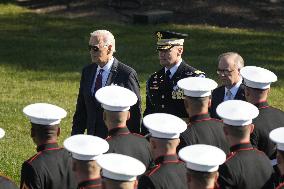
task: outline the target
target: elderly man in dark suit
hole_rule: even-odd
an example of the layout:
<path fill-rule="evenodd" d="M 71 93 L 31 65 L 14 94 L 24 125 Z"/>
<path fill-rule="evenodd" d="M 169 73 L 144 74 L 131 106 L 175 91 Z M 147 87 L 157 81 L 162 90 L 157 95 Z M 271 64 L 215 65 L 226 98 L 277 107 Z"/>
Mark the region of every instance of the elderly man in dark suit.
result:
<path fill-rule="evenodd" d="M 113 35 L 108 30 L 98 30 L 91 33 L 89 44 L 89 49 L 92 61 L 92 64 L 88 65 L 83 69 L 81 78 L 76 110 L 73 119 L 72 135 L 84 133 L 86 129 L 88 134 L 98 136 L 106 139 L 108 131 L 103 120 L 103 111 L 100 104 L 97 101 L 94 96 L 95 93 L 99 88 L 110 85 L 118 85 L 129 89 L 137 95 L 138 99 L 137 103 L 131 107 L 130 111 L 132 116 L 131 117 L 127 124 L 131 132 L 138 133 L 140 132 L 141 106 L 140 88 L 136 71 L 132 68 L 122 63 L 112 56 L 115 51 L 115 40 Z"/>
<path fill-rule="evenodd" d="M 233 52 L 228 52 L 220 55 L 218 59 L 218 66 L 217 73 L 219 77 L 221 84 L 218 88 L 214 89 L 212 93 L 212 102 L 210 110 L 210 114 L 212 118 L 215 118 L 220 119 L 220 118 L 216 113 L 216 109 L 218 105 L 224 101 L 229 100 L 237 99 L 238 100 L 245 100 L 244 90 L 244 86 L 242 83 L 242 78 L 240 74 L 240 69 L 245 66 L 244 65 L 244 61 L 242 57 L 237 53 Z"/>

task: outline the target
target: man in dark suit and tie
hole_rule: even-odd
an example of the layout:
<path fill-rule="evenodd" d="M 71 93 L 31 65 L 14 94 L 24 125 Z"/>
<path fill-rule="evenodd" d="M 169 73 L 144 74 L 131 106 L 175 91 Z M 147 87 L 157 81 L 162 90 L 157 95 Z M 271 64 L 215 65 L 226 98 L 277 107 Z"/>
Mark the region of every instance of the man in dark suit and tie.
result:
<path fill-rule="evenodd" d="M 137 103 L 130 108 L 131 117 L 127 123 L 130 131 L 136 133 L 140 133 L 141 104 L 140 87 L 136 71 L 132 68 L 118 61 L 113 55 L 115 51 L 115 40 L 113 34 L 106 30 L 97 30 L 90 34 L 89 47 L 92 63 L 83 68 L 75 113 L 73 119 L 72 135 L 84 133 L 86 129 L 88 134 L 98 136 L 106 139 L 108 131 L 103 120 L 103 111 L 100 104 L 97 101 L 94 95 L 99 88 L 110 85 L 118 85 L 129 89 L 137 95 L 138 99 Z"/>
<path fill-rule="evenodd" d="M 233 52 L 222 53 L 218 58 L 218 66 L 217 73 L 219 77 L 221 84 L 218 88 L 214 89 L 212 93 L 212 100 L 211 104 L 210 113 L 211 117 L 214 118 L 220 119 L 221 118 L 217 115 L 216 110 L 217 106 L 224 101 L 229 100 L 237 99 L 238 100 L 245 100 L 244 90 L 244 86 L 242 83 L 242 78 L 240 74 L 240 69 L 245 66 L 244 65 L 244 61 L 242 57 L 237 53 Z"/>

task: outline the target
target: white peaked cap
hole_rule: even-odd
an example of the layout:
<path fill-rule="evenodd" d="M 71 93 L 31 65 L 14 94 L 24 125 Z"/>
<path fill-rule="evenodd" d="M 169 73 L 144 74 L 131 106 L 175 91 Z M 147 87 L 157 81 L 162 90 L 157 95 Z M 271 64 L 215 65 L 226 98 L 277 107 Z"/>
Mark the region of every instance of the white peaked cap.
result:
<path fill-rule="evenodd" d="M 143 118 L 143 122 L 146 128 L 148 128 L 149 132 L 150 132 L 152 137 L 158 138 L 171 139 L 179 138 L 180 134 L 186 130 L 187 126 L 186 122 L 181 119 L 178 117 L 170 114 L 162 113 L 153 113 L 155 114 L 150 114 L 146 116 Z"/>
<path fill-rule="evenodd" d="M 179 88 L 183 89 L 184 90 L 184 94 L 185 96 L 194 97 L 206 97 L 211 95 L 211 91 L 217 87 L 219 85 L 213 80 L 208 78 L 194 77 L 190 77 L 186 78 L 179 80 L 177 84 Z"/>
<path fill-rule="evenodd" d="M 138 98 L 137 97 L 135 93 L 128 89 L 120 86 L 112 85 L 110 86 L 106 86 L 98 90 L 95 95 L 96 99 L 102 104 L 102 106 L 105 110 L 114 111 L 128 111 L 132 105 L 136 104 Z"/>
<path fill-rule="evenodd" d="M 248 102 L 240 100 L 229 100 L 224 102 L 223 102 L 217 106 L 216 112 L 222 119 L 224 123 L 229 125 L 236 126 L 244 126 L 248 125 L 252 123 L 252 119 L 256 118 L 258 116 L 259 112 L 258 108 L 252 104 Z"/>
<path fill-rule="evenodd" d="M 34 103 L 36 104 L 31 104 L 27 106 L 23 109 L 23 113 L 31 120 L 29 121 L 36 124 L 45 125 L 55 125 L 60 123 L 62 118 L 66 117 L 67 113 L 65 110 L 55 105 L 50 104 L 46 103 Z"/>
<path fill-rule="evenodd" d="M 102 169 L 102 175 L 103 177 L 115 180 L 122 181 L 134 181 L 138 175 L 140 175 L 144 173 L 146 169 L 145 165 L 140 161 L 132 157 L 120 154 L 113 153 L 109 153 L 101 156 L 97 159 L 97 162 Z"/>
<path fill-rule="evenodd" d="M 284 127 L 279 127 L 281 128 L 277 128 L 271 131 L 269 135 L 270 139 L 275 143 L 277 144 L 277 149 L 281 151 L 284 151 Z"/>
<path fill-rule="evenodd" d="M 0 139 L 4 137 L 5 136 L 5 132 L 4 129 L 0 128 Z"/>
<path fill-rule="evenodd" d="M 181 149 L 178 154 L 181 159 L 186 162 L 186 166 L 187 168 L 195 171 L 206 172 L 213 172 L 218 170 L 219 166 L 220 165 L 224 163 L 226 159 L 226 155 L 223 150 L 220 149 L 214 146 L 202 144 L 196 144 L 194 145 L 188 146 Z"/>
<path fill-rule="evenodd" d="M 109 147 L 109 145 L 107 141 L 99 137 L 94 136 L 90 135 L 78 134 L 80 135 L 74 135 L 66 139 L 63 144 L 65 148 L 66 149 L 70 152 L 72 153 L 72 157 L 75 159 L 88 161 L 89 160 L 96 160 L 99 156 L 108 151 Z"/>
<path fill-rule="evenodd" d="M 259 89 L 266 89 L 270 88 L 270 84 L 273 82 L 277 81 L 277 76 L 272 72 L 266 69 L 260 67 L 252 66 L 245 66 L 247 67 L 243 67 L 240 71 L 241 74 L 244 79 L 244 84 L 249 87 Z"/>

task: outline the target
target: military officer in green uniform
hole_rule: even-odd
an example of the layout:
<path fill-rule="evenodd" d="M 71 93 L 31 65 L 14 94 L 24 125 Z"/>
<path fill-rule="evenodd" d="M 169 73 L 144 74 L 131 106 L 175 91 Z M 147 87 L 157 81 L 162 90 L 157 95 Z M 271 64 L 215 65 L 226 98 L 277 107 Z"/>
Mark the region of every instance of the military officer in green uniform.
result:
<path fill-rule="evenodd" d="M 182 59 L 184 40 L 188 35 L 179 33 L 167 31 L 156 31 L 157 41 L 157 48 L 159 56 L 159 60 L 162 67 L 163 68 L 151 75 L 147 82 L 146 89 L 146 108 L 144 112 L 144 116 L 153 113 L 167 113 L 172 114 L 181 118 L 185 118 L 188 117 L 186 111 L 184 107 L 183 96 L 183 90 L 177 87 L 177 82 L 181 79 L 188 77 L 205 77 L 205 73 L 194 68 L 190 66 Z M 145 129 L 144 127 L 141 129 Z"/>

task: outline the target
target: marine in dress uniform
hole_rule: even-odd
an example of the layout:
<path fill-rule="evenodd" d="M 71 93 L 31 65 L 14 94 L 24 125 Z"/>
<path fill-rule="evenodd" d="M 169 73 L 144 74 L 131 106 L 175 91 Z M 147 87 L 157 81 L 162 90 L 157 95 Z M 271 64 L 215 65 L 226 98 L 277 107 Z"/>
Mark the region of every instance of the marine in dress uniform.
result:
<path fill-rule="evenodd" d="M 183 102 L 183 91 L 177 86 L 177 82 L 181 79 L 188 77 L 205 77 L 205 73 L 194 68 L 190 66 L 182 59 L 183 47 L 184 39 L 188 36 L 184 34 L 167 31 L 160 31 L 156 33 L 158 39 L 157 44 L 157 50 L 159 51 L 159 55 L 160 63 L 163 67 L 163 68 L 151 75 L 146 84 L 146 108 L 144 112 L 144 116 L 153 113 L 168 113 L 177 116 L 181 118 L 187 118 L 187 114 Z"/>
<path fill-rule="evenodd" d="M 269 138 L 269 134 L 272 130 L 283 126 L 284 120 L 284 112 L 280 110 L 270 106 L 267 101 L 268 95 L 270 88 L 270 83 L 277 81 L 277 76 L 272 72 L 266 69 L 258 67 L 252 66 L 247 66 L 241 69 L 241 74 L 244 79 L 245 88 L 246 92 L 246 97 L 248 101 L 258 107 L 259 111 L 259 115 L 253 120 L 253 124 L 255 125 L 255 129 L 251 135 L 251 141 L 252 145 L 265 153 L 271 160 L 275 160 L 276 150 L 275 144 Z"/>
<path fill-rule="evenodd" d="M 26 106 L 23 110 L 24 114 L 29 118 L 32 126 L 31 131 L 31 136 L 33 140 L 37 146 L 37 153 L 29 159 L 23 163 L 21 173 L 21 182 L 20 189 L 45 189 L 49 188 L 56 189 L 69 189 L 76 188 L 77 184 L 72 169 L 72 160 L 70 154 L 65 149 L 58 146 L 57 142 L 57 138 L 60 132 L 60 128 L 58 126 L 62 118 L 64 118 L 67 114 L 65 110 L 57 106 L 49 104 L 43 103 L 37 103 Z"/>
<path fill-rule="evenodd" d="M 213 90 L 212 94 L 212 98 L 210 110 L 210 114 L 212 118 L 216 118 L 219 119 L 221 118 L 217 115 L 216 110 L 217 106 L 224 101 L 229 100 L 246 100 L 245 97 L 244 86 L 242 83 L 242 78 L 240 74 L 240 70 L 244 65 L 244 61 L 243 59 L 238 53 L 234 52 L 228 52 L 221 54 L 218 58 L 218 66 L 217 73 L 221 83 L 219 87 Z"/>
<path fill-rule="evenodd" d="M 275 129 L 270 132 L 269 137 L 271 140 L 271 141 L 275 143 L 277 147 L 277 164 L 273 166 L 275 172 L 273 176 L 273 178 L 274 186 L 276 187 L 280 185 L 282 184 L 280 183 L 284 183 L 284 127 L 280 127 Z"/>
<path fill-rule="evenodd" d="M 143 119 L 144 125 L 148 128 L 151 134 L 150 140 L 152 152 L 155 159 L 153 168 L 140 178 L 138 184 L 138 189 L 174 189 L 172 188 L 187 189 L 186 170 L 185 163 L 180 160 L 179 159 L 176 153 L 176 149 L 179 143 L 179 137 L 180 133 L 186 129 L 186 123 L 182 120 L 176 116 L 164 113 L 155 113 L 147 115 Z"/>
<path fill-rule="evenodd" d="M 0 175 L 0 188 L 3 189 L 18 189 L 18 188 L 14 182 L 13 182 L 8 178 L 6 176 Z"/>
<path fill-rule="evenodd" d="M 102 169 L 103 187 L 105 189 L 136 189 L 137 183 L 137 176 L 138 176 L 144 173 L 146 169 L 145 165 L 140 161 L 132 157 L 120 154 L 113 153 L 109 153 L 101 156 L 97 161 L 98 165 L 103 168 Z"/>
<path fill-rule="evenodd" d="M 219 180 L 220 188 L 224 189 L 229 188 L 250 189 L 259 188 L 268 189 L 273 187 L 271 178 L 273 174 L 273 169 L 271 165 L 268 157 L 262 152 L 253 147 L 250 142 L 250 134 L 253 130 L 252 118 L 253 119 L 258 116 L 259 111 L 255 106 L 247 102 L 239 100 L 230 100 L 222 103 L 218 106 L 216 110 L 219 116 L 223 119 L 224 125 L 224 131 L 230 145 L 230 149 L 231 153 L 229 154 L 225 163 L 219 167 L 219 171 L 220 175 Z"/>
<path fill-rule="evenodd" d="M 0 188 L 3 189 L 18 189 L 18 188 L 15 183 L 11 181 L 8 177 L 5 176 L 0 174 Z M 4 137 L 5 133 L 5 132 L 1 127 L 0 129 L 0 139 Z"/>
<path fill-rule="evenodd" d="M 103 110 L 94 96 L 97 90 L 102 87 L 112 85 L 118 85 L 129 89 L 137 95 L 138 99 L 137 103 L 131 107 L 131 117 L 128 121 L 129 131 L 136 133 L 140 133 L 141 115 L 141 103 L 140 88 L 137 74 L 135 70 L 116 59 L 113 55 L 115 51 L 115 40 L 113 35 L 109 31 L 103 30 L 98 30 L 90 34 L 89 48 L 92 61 L 92 63 L 83 68 L 82 73 L 77 101 L 76 110 L 73 117 L 72 135 L 79 134 L 83 134 L 87 129 L 87 134 L 98 136 L 106 139 L 108 131 L 103 120 Z"/>
<path fill-rule="evenodd" d="M 217 87 L 217 83 L 213 80 L 208 78 L 188 77 L 190 78 L 185 78 L 179 81 L 178 84 L 179 88 L 184 89 L 185 102 L 185 106 L 189 116 L 189 123 L 187 129 L 182 133 L 180 137 L 181 141 L 179 148 L 194 144 L 205 144 L 215 146 L 221 148 L 227 155 L 229 152 L 229 146 L 225 137 L 223 130 L 223 123 L 217 119 L 211 118 L 208 112 L 208 108 L 210 103 L 210 99 L 211 91 Z"/>
<path fill-rule="evenodd" d="M 68 151 L 72 153 L 73 163 L 73 170 L 75 173 L 79 184 L 77 189 L 98 189 L 102 188 L 101 178 L 100 173 L 101 169 L 96 162 L 99 157 L 109 149 L 109 145 L 105 140 L 95 136 L 79 134 L 78 135 L 74 135 L 68 138 L 64 142 L 64 146 Z"/>
<path fill-rule="evenodd" d="M 179 152 L 179 156 L 182 160 L 186 162 L 186 166 L 188 170 L 187 175 L 188 188 L 193 189 L 199 189 L 218 188 L 218 184 L 216 183 L 218 176 L 218 170 L 219 166 L 225 162 L 226 158 L 226 154 L 220 149 L 214 146 L 202 144 L 197 144 L 189 146 L 182 148 Z"/>
<path fill-rule="evenodd" d="M 137 101 L 137 96 L 131 90 L 118 86 L 107 86 L 98 90 L 95 96 L 99 103 L 100 102 L 104 110 L 104 117 L 105 123 L 109 131 L 108 132 L 109 135 L 106 139 L 110 146 L 108 153 L 117 153 L 127 155 L 135 158 L 143 162 L 148 169 L 152 160 L 150 146 L 149 142 L 141 135 L 135 133 L 131 133 L 127 127 L 126 122 L 131 116 L 129 111 L 130 107 L 134 105 Z"/>

